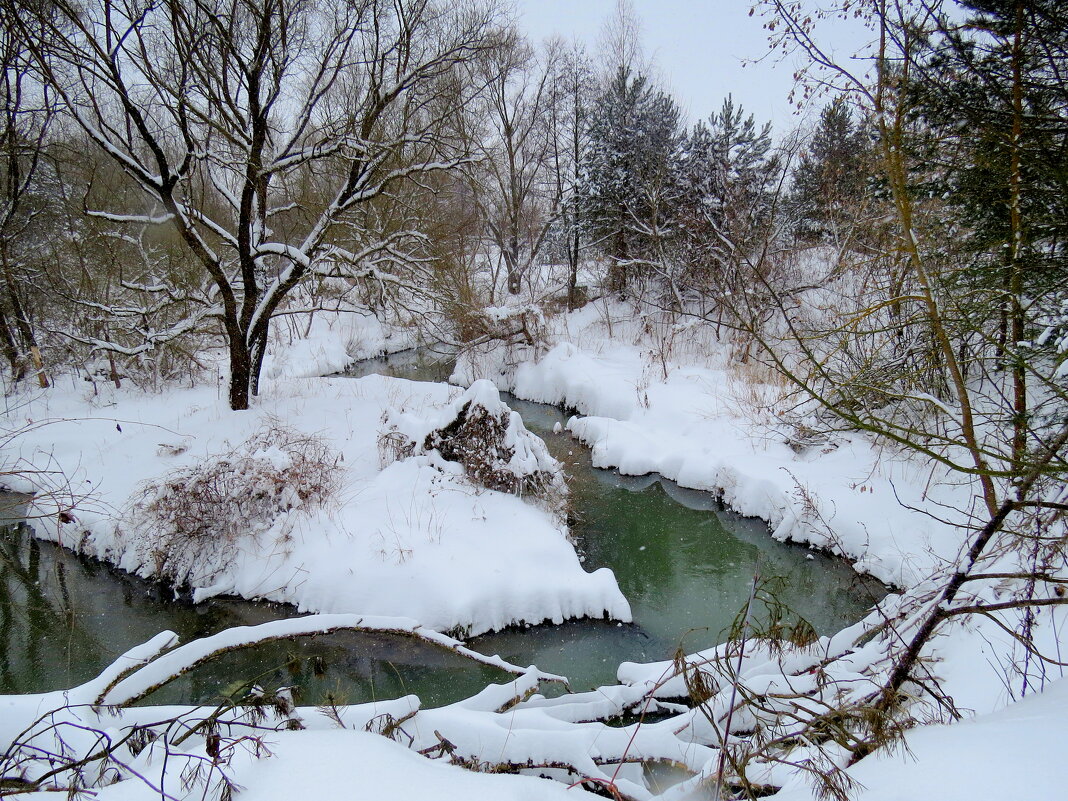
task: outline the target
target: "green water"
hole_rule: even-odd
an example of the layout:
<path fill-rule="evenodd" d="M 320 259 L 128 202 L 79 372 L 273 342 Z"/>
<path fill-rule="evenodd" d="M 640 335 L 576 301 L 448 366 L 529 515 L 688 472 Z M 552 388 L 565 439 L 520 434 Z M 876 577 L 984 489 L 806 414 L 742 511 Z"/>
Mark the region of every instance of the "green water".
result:
<path fill-rule="evenodd" d="M 813 625 L 820 634 L 831 633 L 860 618 L 887 590 L 878 581 L 857 575 L 845 561 L 809 551 L 805 547 L 773 541 L 764 522 L 722 510 L 714 495 L 684 488 L 657 476 L 630 477 L 592 467 L 589 452 L 566 433 L 552 433 L 555 423 L 566 423 L 566 414 L 555 408 L 503 396 L 522 416 L 527 426 L 544 438 L 554 456 L 565 464 L 577 519 L 571 527 L 587 570 L 610 566 L 631 606 L 635 623 L 626 625 L 596 621 L 574 621 L 565 625 L 494 634 L 473 640 L 471 646 L 525 665 L 529 663 L 570 676 L 574 689 L 587 689 L 613 681 L 619 662 L 669 659 L 681 644 L 689 652 L 718 643 L 748 599 L 755 572 L 766 580 L 775 577 L 778 599 Z"/>
<path fill-rule="evenodd" d="M 619 662 L 668 659 L 680 643 L 689 651 L 717 643 L 747 598 L 754 573 L 782 577 L 781 599 L 825 634 L 856 620 L 886 591 L 879 583 L 857 576 L 845 562 L 772 541 L 764 524 L 720 510 L 713 495 L 687 490 L 654 476 L 635 478 L 592 468 L 587 450 L 565 433 L 554 434 L 551 428 L 567 419 L 558 409 L 505 397 L 566 466 L 576 519 L 572 529 L 587 570 L 610 566 L 633 609 L 634 624 L 581 620 L 500 632 L 471 640 L 474 649 L 569 676 L 578 691 L 613 682 Z M 291 607 L 221 598 L 195 605 L 166 588 L 31 538 L 23 526 L 7 526 L 0 534 L 0 692 L 36 692 L 72 686 L 91 678 L 123 651 L 169 628 L 185 641 L 230 627 L 295 616 Z M 233 652 L 165 687 L 150 700 L 175 703 L 210 702 L 249 680 L 267 687 L 295 686 L 299 703 L 355 702 L 415 692 L 430 706 L 464 698 L 506 674 L 402 637 L 337 634 Z M 360 363 L 348 375 L 376 372 L 440 381 L 450 372 L 449 362 L 417 353 Z"/>
<path fill-rule="evenodd" d="M 78 557 L 68 550 L 32 539 L 24 524 L 0 527 L 0 693 L 22 693 L 67 688 L 91 679 L 125 650 L 169 629 L 177 633 L 183 643 L 229 628 L 297 616 L 292 606 L 218 598 L 196 604 L 157 583 L 145 581 L 102 563 Z M 390 698 L 417 691 L 427 704 L 447 703 L 476 692 L 491 681 L 501 681 L 505 673 L 475 665 L 455 655 L 403 637 L 347 633 L 269 644 L 228 654 L 170 684 L 151 697 L 157 703 L 209 703 L 237 690 L 245 680 L 267 687 L 292 686 L 300 688 L 299 702 L 311 704 Z"/>

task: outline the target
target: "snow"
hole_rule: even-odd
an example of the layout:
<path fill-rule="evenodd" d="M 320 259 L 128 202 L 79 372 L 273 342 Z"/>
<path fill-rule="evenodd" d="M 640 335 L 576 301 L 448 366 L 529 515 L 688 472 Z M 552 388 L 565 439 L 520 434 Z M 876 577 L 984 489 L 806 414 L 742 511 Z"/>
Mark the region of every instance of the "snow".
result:
<path fill-rule="evenodd" d="M 229 537 L 209 537 L 166 562 L 195 589 L 196 599 L 226 594 L 291 603 L 303 611 L 411 617 L 427 628 L 473 635 L 511 625 L 588 616 L 630 620 L 630 610 L 609 569 L 585 573 L 561 523 L 552 512 L 513 495 L 474 486 L 458 464 L 445 461 L 434 451 L 381 466 L 378 438 L 387 419 L 418 419 L 428 428 L 439 424 L 465 396 L 461 389 L 371 375 L 361 379 L 269 379 L 253 411 L 230 412 L 217 388 L 195 388 L 154 395 L 108 386 L 80 386 L 73 379 L 23 403 L 8 418 L 10 425 L 45 422 L 18 439 L 18 457 L 46 469 L 62 468 L 68 491 L 89 497 L 73 512 L 74 522 L 60 522 L 56 508 L 41 508 L 36 534 L 148 577 L 160 571 L 161 538 L 132 515 L 131 504 L 145 481 L 159 481 L 180 468 L 232 461 L 251 436 L 282 426 L 320 438 L 334 456 L 339 485 L 321 506 L 284 494 L 279 503 L 293 507 Z M 524 443 L 516 458 L 537 461 L 533 436 L 515 427 L 513 436 Z M 258 449 L 254 455 L 263 467 L 283 466 L 276 448 Z"/>
<path fill-rule="evenodd" d="M 127 654 L 97 679 L 67 691 L 25 696 L 0 696 L 0 751 L 8 752 L 16 737 L 26 750 L 22 753 L 62 752 L 76 759 L 96 752 L 107 739 L 116 744 L 134 726 L 156 727 L 164 735 L 137 753 L 121 745 L 115 749 L 109 777 L 91 787 L 90 796 L 108 801 L 149 801 L 154 798 L 196 799 L 211 795 L 223 775 L 238 791 L 236 797 L 261 801 L 297 798 L 329 799 L 357 797 L 462 799 L 485 798 L 545 801 L 588 797 L 585 791 L 535 777 L 471 772 L 441 759 L 431 760 L 414 752 L 425 747 L 424 738 L 438 744 L 438 729 L 455 738 L 468 717 L 503 718 L 494 707 L 524 688 L 537 685 L 537 674 L 527 673 L 509 685 L 493 685 L 471 700 L 438 711 L 421 725 L 414 724 L 421 714 L 416 696 L 325 710 L 298 707 L 287 714 L 269 712 L 266 720 L 256 725 L 239 709 L 227 714 L 211 708 L 165 707 L 110 708 L 92 705 L 95 697 L 117 670 L 133 658 L 139 661 L 162 642 L 158 639 Z M 223 758 L 198 775 L 186 770 L 204 762 L 207 743 L 204 731 L 194 732 L 190 727 L 214 713 L 223 739 Z M 4 778 L 35 777 L 53 766 L 45 761 L 23 764 L 23 771 L 4 773 Z M 406 722 L 419 739 L 402 729 L 394 742 L 380 734 L 386 721 Z M 55 791 L 19 794 L 28 799 L 53 797 Z M 549 741 L 550 734 L 533 732 L 534 738 Z M 60 774 L 56 780 L 62 786 L 71 774 Z M 305 730 L 289 731 L 291 720 Z M 161 670 L 169 654 L 159 660 Z M 193 642 L 199 651 L 207 646 Z"/>
<path fill-rule="evenodd" d="M 850 777 L 862 788 L 852 796 L 853 801 L 911 801 L 918 798 L 936 798 L 942 801 L 971 801 L 1024 798 L 1049 799 L 1063 797 L 1068 771 L 1063 758 L 1062 726 L 1068 711 L 1068 680 L 1061 679 L 1039 694 L 1027 697 L 1005 709 L 950 725 L 924 725 L 907 733 L 903 747 L 887 753 L 878 752 L 847 770 Z M 799 779 L 774 797 L 779 801 L 809 801 L 813 792 Z"/>
<path fill-rule="evenodd" d="M 282 626 L 366 625 L 402 629 L 462 648 L 440 632 L 478 633 L 510 624 L 590 615 L 629 620 L 629 609 L 609 571 L 584 573 L 551 504 L 480 488 L 427 442 L 470 403 L 504 416 L 508 469 L 520 477 L 559 469 L 540 443 L 500 401 L 497 389 L 575 409 L 566 429 L 592 449 L 594 463 L 635 475 L 658 472 L 684 486 L 716 492 L 735 510 L 767 520 L 772 537 L 798 540 L 845 555 L 863 570 L 902 588 L 867 619 L 807 648 L 778 651 L 750 642 L 735 674 L 748 691 L 801 713 L 840 691 L 858 698 L 881 687 L 885 641 L 863 635 L 892 618 L 904 638 L 940 585 L 929 577 L 958 557 L 963 538 L 953 524 L 915 510 L 967 509 L 971 491 L 922 460 L 893 452 L 857 433 L 814 441 L 775 412 L 785 389 L 753 366 L 743 366 L 705 329 L 636 319 L 629 308 L 593 304 L 576 313 L 542 322 L 550 340 L 540 347 L 491 345 L 463 356 L 452 379 L 465 389 L 372 376 L 360 380 L 299 378 L 338 369 L 352 358 L 352 325 L 321 315 L 312 321 L 311 335 L 270 356 L 263 395 L 250 413 L 227 412 L 221 388 L 176 390 L 163 397 L 72 383 L 11 408 L 8 421 L 30 425 L 17 455 L 43 468 L 65 467 L 74 494 L 92 493 L 72 524 L 43 519 L 38 533 L 148 576 L 155 568 L 140 539 L 120 525 L 142 479 L 158 480 L 177 468 L 231 457 L 258 429 L 280 423 L 322 438 L 336 454 L 341 480 L 333 498 L 320 506 L 286 495 L 287 510 L 241 539 L 229 562 L 197 584 L 197 598 L 223 593 L 291 602 L 303 609 L 342 616 L 287 621 Z M 619 685 L 550 699 L 537 694 L 539 673 L 529 668 L 512 681 L 441 709 L 424 709 L 417 698 L 335 710 L 343 730 L 312 709 L 294 713 L 310 731 L 271 733 L 263 739 L 268 756 L 236 755 L 229 768 L 247 798 L 334 797 L 356 785 L 369 797 L 554 798 L 584 792 L 529 777 L 464 774 L 444 757 L 470 765 L 509 763 L 573 783 L 563 763 L 634 798 L 705 798 L 718 762 L 719 733 L 705 716 L 675 702 L 688 693 L 672 662 L 620 665 Z M 1055 751 L 1068 700 L 1068 686 L 1059 667 L 1033 667 L 1025 694 L 1021 676 L 1009 667 L 1016 644 L 998 623 L 1015 623 L 1008 612 L 996 619 L 956 619 L 942 625 L 927 656 L 964 720 L 914 726 L 897 750 L 878 751 L 847 770 L 865 801 L 934 797 L 964 801 L 996 797 L 1060 797 L 1068 767 Z M 234 631 L 154 656 L 175 643 L 167 633 L 132 651 L 95 681 L 62 693 L 0 698 L 0 746 L 49 708 L 90 703 L 131 664 L 150 663 L 111 687 L 109 698 L 122 700 L 196 655 L 275 630 Z M 779 798 L 798 801 L 819 795 L 802 771 L 765 762 L 750 777 L 783 785 Z M 616 762 L 637 757 L 683 765 L 689 778 L 662 793 L 651 790 L 639 767 Z M 1054 656 L 1068 616 L 1059 608 L 1036 612 L 1034 642 Z M 130 779 L 93 791 L 104 799 L 161 797 L 147 783 Z M 291 468 L 293 456 L 274 443 L 252 449 L 249 457 L 275 471 Z M 386 713 L 405 722 L 398 743 L 361 730 Z M 721 725 L 733 697 L 730 683 L 717 684 L 705 709 Z M 961 591 L 959 604 L 1000 597 L 997 582 L 974 582 Z M 642 709 L 664 719 L 614 728 L 598 721 Z M 409 453 L 382 453 L 380 437 L 393 431 L 413 445 Z M 158 786 L 160 766 L 148 748 L 135 765 Z M 691 666 L 709 666 L 724 655 L 723 646 L 686 657 Z M 759 721 L 750 710 L 740 710 L 730 727 L 736 737 Z M 122 721 L 161 719 L 158 709 L 125 710 Z M 367 355 L 397 343 L 383 331 Z M 84 723 L 92 714 L 77 706 L 62 714 Z"/>
<path fill-rule="evenodd" d="M 280 731 L 264 736 L 259 755 L 249 750 L 238 750 L 225 770 L 233 783 L 240 788 L 235 798 L 262 801 L 287 801 L 296 797 L 322 800 L 351 798 L 398 799 L 432 798 L 444 801 L 468 801 L 473 798 L 491 798 L 506 801 L 561 801 L 595 797 L 580 789 L 534 777 L 480 773 L 418 755 L 403 745 L 374 733 L 348 729 L 327 729 L 292 732 Z M 199 799 L 204 790 L 199 787 L 183 792 L 175 768 L 184 761 L 173 756 L 167 774 L 163 774 L 164 761 L 139 760 L 132 765 L 145 779 L 131 778 L 92 790 L 92 797 L 108 801 L 148 801 L 161 795 L 154 787 L 164 787 L 170 798 Z M 21 795 L 28 799 L 52 798 L 54 791 Z"/>
<path fill-rule="evenodd" d="M 462 801 L 479 798 L 490 798 L 502 801 L 546 801 L 596 797 L 579 789 L 569 790 L 565 785 L 530 777 L 497 775 L 471 772 L 458 767 L 426 759 L 378 735 L 349 731 L 316 731 L 295 733 L 279 733 L 271 745 L 273 757 L 250 765 L 250 769 L 236 772 L 235 778 L 244 788 L 240 798 L 286 801 L 295 798 L 331 799 L 351 797 L 354 788 L 358 788 L 359 797 L 379 799 L 393 798 L 406 799 L 429 798 Z M 346 759 L 338 759 L 337 754 L 346 754 Z"/>
<path fill-rule="evenodd" d="M 615 322 L 607 332 L 603 319 L 614 314 L 623 319 L 626 311 L 612 308 L 600 316 L 589 306 L 557 327 L 545 352 L 509 351 L 499 345 L 464 354 L 451 380 L 466 385 L 477 378 L 488 379 L 519 398 L 570 407 L 581 413 L 570 420 L 566 429 L 591 448 L 595 467 L 613 467 L 630 476 L 657 472 L 685 487 L 718 492 L 727 506 L 745 515 L 764 518 L 776 539 L 806 542 L 853 559 L 857 570 L 898 586 L 907 586 L 925 577 L 959 546 L 955 532 L 921 512 L 908 510 L 932 499 L 944 502 L 968 498 L 947 487 L 931 490 L 929 469 L 895 459 L 859 435 L 844 436 L 831 447 L 806 447 L 799 453 L 786 442 L 791 433 L 780 421 L 755 419 L 741 400 L 730 397 L 741 392 L 774 397 L 778 387 L 749 383 L 727 356 L 725 345 L 697 341 L 690 351 L 708 346 L 699 360 L 677 360 L 659 350 L 638 325 Z M 696 335 L 685 330 L 686 340 Z"/>
<path fill-rule="evenodd" d="M 262 371 L 264 376 L 275 379 L 317 377 L 342 371 L 355 360 L 371 358 L 412 348 L 417 344 L 413 335 L 405 330 L 387 326 L 368 313 L 361 314 L 355 311 L 345 314 L 334 314 L 327 312 L 298 317 L 286 324 L 276 324 L 274 334 L 265 356 Z"/>

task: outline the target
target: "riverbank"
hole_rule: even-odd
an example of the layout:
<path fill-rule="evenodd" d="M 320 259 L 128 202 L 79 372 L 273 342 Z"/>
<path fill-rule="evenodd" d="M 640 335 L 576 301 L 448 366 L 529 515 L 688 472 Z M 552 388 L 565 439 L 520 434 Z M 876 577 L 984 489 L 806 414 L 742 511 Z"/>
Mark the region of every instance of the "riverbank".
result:
<path fill-rule="evenodd" d="M 565 428 L 591 448 L 594 464 L 634 475 L 658 473 L 689 487 L 718 493 L 729 508 L 767 520 L 772 537 L 807 543 L 847 557 L 861 570 L 903 589 L 905 601 L 891 596 L 863 625 L 819 643 L 822 653 L 850 655 L 830 672 L 846 683 L 861 672 L 876 679 L 880 672 L 851 638 L 871 644 L 863 633 L 918 612 L 945 580 L 941 573 L 957 562 L 973 527 L 974 487 L 929 461 L 895 450 L 853 431 L 824 434 L 797 424 L 799 399 L 777 375 L 740 359 L 745 344 L 716 334 L 711 325 L 695 325 L 653 312 L 645 316 L 626 304 L 598 302 L 571 314 L 543 319 L 537 345 L 490 343 L 463 354 L 451 379 L 459 384 L 482 378 L 521 398 L 564 406 L 575 412 Z M 1064 678 L 1058 634 L 1068 623 L 1064 610 L 1053 605 L 1030 615 L 1014 609 L 946 622 L 929 648 L 929 668 L 938 693 L 926 709 L 932 720 L 964 719 L 962 726 L 919 726 L 907 735 L 905 754 L 915 746 L 916 762 L 898 752 L 869 757 L 847 773 L 858 782 L 857 799 L 899 799 L 919 794 L 968 800 L 995 796 L 980 792 L 968 765 L 991 765 L 987 781 L 1008 793 L 1034 773 L 1042 774 L 1041 787 L 1052 788 L 1065 781 L 1065 770 L 1050 762 L 1046 746 L 1063 714 Z M 774 781 L 789 799 L 813 798 L 815 784 L 804 771 L 779 771 Z M 650 685 L 672 668 L 669 663 L 620 666 L 620 681 Z M 991 582 L 969 584 L 972 603 L 998 603 L 1017 590 Z M 781 682 L 785 673 L 756 664 L 745 680 L 759 686 Z M 978 743 L 982 732 L 1016 739 L 1022 746 L 1006 753 Z M 1025 625 L 1036 649 L 1055 662 L 1026 656 L 1012 632 Z M 1027 571 L 1008 547 L 990 571 Z M 694 664 L 715 657 L 712 650 L 691 655 Z M 940 709 L 939 694 L 952 700 Z"/>
<path fill-rule="evenodd" d="M 460 465 L 430 453 L 395 459 L 381 447 L 390 427 L 428 432 L 473 397 L 454 387 L 375 376 L 358 379 L 269 379 L 253 411 L 231 413 L 216 388 L 175 389 L 161 396 L 105 385 L 89 387 L 74 376 L 44 393 L 23 397 L 4 423 L 10 428 L 27 427 L 7 457 L 53 484 L 54 494 L 38 496 L 33 512 L 38 536 L 108 561 L 138 575 L 167 578 L 189 586 L 197 599 L 227 595 L 289 603 L 304 611 L 376 614 L 415 618 L 429 628 L 472 635 L 516 624 L 590 616 L 629 621 L 630 611 L 610 571 L 584 572 L 559 518 L 550 510 L 513 495 L 473 485 Z M 204 536 L 179 541 L 161 525 L 176 515 L 204 515 L 209 507 L 238 520 L 202 520 Z M 175 488 L 194 485 L 213 494 L 214 506 L 198 505 Z M 488 404 L 500 403 L 489 385 L 473 391 Z M 308 491 L 292 492 L 281 484 L 308 479 Z M 14 490 L 31 489 L 15 474 L 4 480 Z M 526 448 L 537 442 L 521 429 L 516 443 Z M 206 465 L 213 471 L 206 483 L 194 472 Z M 184 523 L 197 533 L 196 519 Z"/>
<path fill-rule="evenodd" d="M 567 429 L 592 446 L 594 463 L 638 475 L 652 470 L 686 485 L 719 492 L 725 503 L 770 521 L 775 537 L 796 539 L 852 557 L 860 568 L 905 587 L 913 604 L 936 585 L 924 581 L 932 569 L 955 558 L 961 543 L 958 528 L 909 507 L 935 509 L 943 517 L 947 506 L 967 507 L 968 487 L 942 483 L 930 466 L 884 451 L 857 434 L 815 439 L 777 415 L 785 389 L 768 375 L 733 363 L 729 343 L 715 344 L 709 329 L 658 332 L 649 321 L 626 322 L 625 311 L 590 307 L 577 314 L 549 321 L 554 328 L 539 348 L 488 348 L 461 361 L 454 378 L 465 383 L 484 376 L 521 396 L 568 406 L 586 415 L 567 420 Z M 974 800 L 975 784 L 959 781 L 971 755 L 980 753 L 992 768 L 988 786 L 1011 789 L 1020 776 L 1043 775 L 1042 787 L 1056 787 L 1066 779 L 1042 748 L 1063 716 L 1063 681 L 1054 665 L 1024 677 L 1011 671 L 1013 636 L 1000 628 L 1010 617 L 961 620 L 944 624 L 927 663 L 955 704 L 954 713 L 973 718 L 975 724 L 916 728 L 905 736 L 921 760 L 914 764 L 894 753 L 865 759 L 849 772 L 870 788 L 864 798 L 894 799 L 897 786 L 917 788 L 946 799 Z M 652 697 L 673 715 L 658 729 L 647 725 L 635 742 L 670 731 L 669 741 L 684 743 L 694 777 L 676 790 L 644 790 L 633 797 L 683 798 L 715 769 L 716 760 L 700 750 L 717 739 L 695 709 L 684 709 L 674 702 L 685 694 L 681 675 L 660 686 L 675 668 L 671 663 L 622 664 L 619 674 L 622 684 L 579 696 L 546 700 L 537 696 L 490 718 L 469 718 L 457 730 L 465 741 L 462 759 L 480 761 L 498 754 L 497 739 L 482 739 L 487 731 L 508 733 L 501 745 L 519 760 L 546 757 L 588 758 L 608 727 L 580 722 L 616 716 L 625 701 Z M 864 623 L 777 656 L 755 643 L 731 674 L 786 701 L 845 691 L 859 697 L 878 688 L 884 677 L 886 648 L 894 638 L 881 624 L 906 617 L 900 600 L 892 596 Z M 342 389 L 328 404 L 296 379 L 267 386 L 260 406 L 318 422 L 315 430 L 342 425 L 336 418 L 351 406 Z M 587 730 L 573 743 L 549 744 L 541 734 L 517 741 L 521 718 L 543 732 L 543 713 Z M 803 771 L 779 762 L 759 768 L 790 799 L 811 797 L 813 789 Z M 1034 642 L 1052 654 L 1065 620 L 1055 609 L 1035 617 Z M 1004 765 L 997 749 L 975 744 L 987 735 L 1016 738 Z M 434 715 L 427 715 L 419 746 L 435 749 Z M 721 710 L 731 696 L 730 687 L 719 686 L 706 707 Z M 206 405 L 188 415 L 214 414 L 220 437 L 228 414 Z M 720 659 L 722 648 L 688 656 L 693 665 Z M 1040 698 L 1018 705 L 1022 678 Z M 443 404 L 456 402 L 458 389 L 441 388 Z M 974 598 L 992 598 L 990 587 L 978 586 Z M 397 395 L 386 398 L 394 411 L 406 406 Z M 97 421 L 123 427 L 128 425 L 114 415 Z M 365 438 L 359 459 L 378 441 Z M 636 793 L 644 780 L 630 773 Z M 418 486 L 436 493 L 434 482 Z M 379 401 L 378 416 L 389 411 Z"/>
<path fill-rule="evenodd" d="M 638 316 L 628 305 L 599 303 L 546 321 L 540 346 L 489 344 L 462 353 L 452 378 L 460 386 L 482 378 L 520 398 L 567 407 L 578 413 L 567 422 L 567 430 L 592 449 L 594 464 L 631 475 L 660 474 L 686 487 L 718 493 L 728 508 L 766 521 L 775 539 L 807 543 L 851 559 L 856 569 L 897 587 L 909 586 L 924 578 L 959 547 L 959 536 L 942 520 L 933 519 L 923 509 L 967 507 L 968 488 L 939 485 L 940 471 L 888 452 L 860 434 L 842 433 L 827 438 L 800 429 L 781 416 L 784 409 L 797 402 L 781 379 L 754 363 L 740 364 L 730 341 L 717 339 L 711 326 L 694 326 Z"/>

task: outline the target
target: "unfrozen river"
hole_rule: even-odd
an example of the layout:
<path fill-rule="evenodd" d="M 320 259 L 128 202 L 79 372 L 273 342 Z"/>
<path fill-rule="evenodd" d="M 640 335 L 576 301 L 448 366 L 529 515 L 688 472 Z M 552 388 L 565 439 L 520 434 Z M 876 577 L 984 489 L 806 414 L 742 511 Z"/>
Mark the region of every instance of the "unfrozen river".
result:
<path fill-rule="evenodd" d="M 713 495 L 682 488 L 657 476 L 629 477 L 591 467 L 588 451 L 565 433 L 555 434 L 552 427 L 568 419 L 560 409 L 505 397 L 565 465 L 577 520 L 572 527 L 587 569 L 610 566 L 633 609 L 634 624 L 582 621 L 501 632 L 472 639 L 474 649 L 569 676 L 576 691 L 612 682 L 619 662 L 669 659 L 680 644 L 689 652 L 719 642 L 748 596 L 753 576 L 778 577 L 779 599 L 825 634 L 855 621 L 886 591 L 880 583 L 857 575 L 845 562 L 772 540 L 764 523 L 721 510 Z M 9 527 L 0 538 L 0 693 L 33 692 L 68 687 L 92 677 L 124 650 L 168 628 L 186 640 L 227 628 L 296 615 L 290 607 L 218 598 L 196 606 L 169 590 L 30 538 L 24 529 Z M 402 638 L 340 634 L 232 653 L 160 690 L 152 702 L 209 702 L 247 682 L 300 687 L 299 703 L 355 702 L 415 692 L 427 706 L 461 699 L 506 675 Z M 420 379 L 441 379 L 449 367 L 419 352 L 360 363 L 349 374 L 380 372 Z"/>

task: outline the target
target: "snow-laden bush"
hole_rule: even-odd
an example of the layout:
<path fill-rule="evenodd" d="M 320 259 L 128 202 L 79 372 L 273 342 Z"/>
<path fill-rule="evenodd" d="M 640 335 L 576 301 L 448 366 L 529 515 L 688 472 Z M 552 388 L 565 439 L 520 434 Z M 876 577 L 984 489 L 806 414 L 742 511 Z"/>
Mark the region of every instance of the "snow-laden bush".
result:
<path fill-rule="evenodd" d="M 409 414 L 387 415 L 386 428 L 379 438 L 379 449 L 384 463 L 418 454 L 437 453 L 443 460 L 461 464 L 468 478 L 478 487 L 546 500 L 558 511 L 567 492 L 559 462 L 550 455 L 543 441 L 526 429 L 519 414 L 510 409 L 500 398 L 497 389 L 488 381 L 480 379 L 432 420 L 419 419 Z"/>
<path fill-rule="evenodd" d="M 135 539 L 134 551 L 142 571 L 179 584 L 201 584 L 221 572 L 234 555 L 241 540 L 269 530 L 281 516 L 294 509 L 310 508 L 322 504 L 336 490 L 338 479 L 337 457 L 322 439 L 284 427 L 275 421 L 267 421 L 261 429 L 227 455 L 216 455 L 143 484 L 124 517 Z"/>

